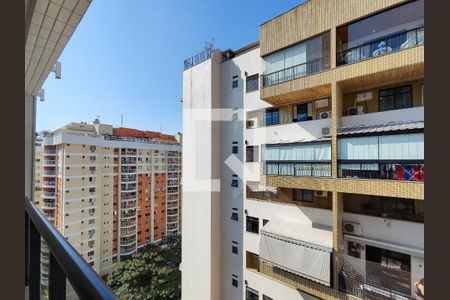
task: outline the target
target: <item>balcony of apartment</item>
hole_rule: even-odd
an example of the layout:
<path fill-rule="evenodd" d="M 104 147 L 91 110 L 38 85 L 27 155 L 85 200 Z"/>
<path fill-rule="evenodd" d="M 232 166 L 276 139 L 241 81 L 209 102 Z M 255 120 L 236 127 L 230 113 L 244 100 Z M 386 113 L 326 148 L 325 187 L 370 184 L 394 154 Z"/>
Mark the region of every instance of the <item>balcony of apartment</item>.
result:
<path fill-rule="evenodd" d="M 121 149 L 121 156 L 136 156 L 137 154 L 137 150 L 135 149 Z"/>
<path fill-rule="evenodd" d="M 43 162 L 43 166 L 46 167 L 52 167 L 56 166 L 56 160 L 50 159 L 44 159 Z"/>
<path fill-rule="evenodd" d="M 121 170 L 121 173 L 134 173 L 135 175 L 137 168 L 136 170 L 136 166 L 128 166 L 126 167 L 122 166 L 120 170 Z"/>
<path fill-rule="evenodd" d="M 42 194 L 42 195 L 44 199 L 46 198 L 51 199 L 55 199 L 55 192 L 50 192 L 44 191 Z"/>
<path fill-rule="evenodd" d="M 120 225 L 122 226 L 120 227 L 135 227 L 136 225 L 136 220 L 128 220 L 124 221 L 125 220 L 121 221 Z"/>
<path fill-rule="evenodd" d="M 264 146 L 262 157 L 263 175 L 260 180 L 268 186 L 275 187 L 293 187 L 300 186 L 314 190 L 318 190 L 331 191 L 333 185 L 330 179 L 332 175 L 331 152 L 331 143 L 329 139 L 323 139 L 318 141 L 301 143 L 302 142 L 292 143 L 268 144 Z"/>
<path fill-rule="evenodd" d="M 135 200 L 133 201 L 123 201 L 121 204 L 121 210 L 136 209 L 137 205 L 137 201 Z"/>
<path fill-rule="evenodd" d="M 261 98 L 274 105 L 288 104 L 294 101 L 306 99 L 314 99 L 331 96 L 331 82 L 336 81 L 345 90 L 349 91 L 364 87 L 368 88 L 386 84 L 423 78 L 424 70 L 424 35 L 423 0 L 416 0 L 386 10 L 382 7 L 370 6 L 355 13 L 344 8 L 339 19 L 346 19 L 346 22 L 338 22 L 337 26 L 323 22 L 312 27 L 310 23 L 306 24 L 301 20 L 285 22 L 274 20 L 273 29 L 267 31 L 263 29 L 265 38 L 261 40 L 261 52 L 265 67 L 261 92 Z M 300 71 L 295 71 L 296 66 L 291 62 L 298 58 L 304 64 L 311 60 L 307 51 L 301 51 L 301 44 L 308 42 L 308 30 L 304 29 L 311 27 L 311 32 L 315 32 L 317 28 L 324 26 L 322 32 L 331 27 L 332 35 L 336 35 L 336 45 L 332 45 L 325 53 L 333 57 L 332 65 L 316 74 L 305 72 L 304 68 Z M 290 32 L 294 28 L 287 28 L 287 24 L 303 24 L 294 35 L 297 40 L 297 45 L 292 40 L 290 45 L 286 45 L 289 39 L 273 36 L 273 32 Z M 317 11 L 323 11 L 325 7 L 316 7 Z M 331 23 L 335 23 L 334 16 L 330 16 Z M 301 13 L 290 18 L 299 18 Z M 320 50 L 324 51 L 327 47 L 321 46 Z M 276 72 L 269 72 L 273 66 Z M 303 40 L 298 40 L 300 36 L 304 36 Z M 273 25 L 266 25 L 267 29 Z M 279 43 L 280 47 L 273 47 Z M 270 77 L 274 77 L 270 83 Z"/>
<path fill-rule="evenodd" d="M 178 194 L 179 192 L 179 191 L 178 187 L 174 188 L 176 187 L 170 187 L 168 188 L 167 189 L 167 194 Z"/>
<path fill-rule="evenodd" d="M 55 204 L 54 201 L 44 201 L 46 200 L 42 201 L 42 208 L 45 209 L 53 209 L 55 208 Z"/>
<path fill-rule="evenodd" d="M 168 206 L 167 211 L 167 216 L 178 216 L 178 208 L 179 207 L 175 206 L 177 208 L 170 208 L 169 204 Z M 174 207 L 173 205 L 172 207 Z"/>
<path fill-rule="evenodd" d="M 133 253 L 137 251 L 137 248 L 135 244 L 134 245 L 124 246 L 120 246 L 120 255 L 124 255 L 124 256 L 133 254 Z"/>
<path fill-rule="evenodd" d="M 137 181 L 137 176 L 135 175 L 121 175 L 121 182 L 125 182 L 136 183 Z"/>
<path fill-rule="evenodd" d="M 121 237 L 120 240 L 121 247 L 124 246 L 129 246 L 134 244 L 135 246 L 136 242 L 136 237 Z"/>
<path fill-rule="evenodd" d="M 45 188 L 54 188 L 56 186 L 55 181 L 51 181 L 48 180 L 44 181 L 43 180 L 42 187 Z"/>
<path fill-rule="evenodd" d="M 133 191 L 135 192 L 137 188 L 137 184 L 133 182 L 134 183 L 125 183 L 127 184 L 122 183 L 121 186 L 121 191 Z"/>
<path fill-rule="evenodd" d="M 179 183 L 179 181 L 177 180 L 168 180 L 167 182 L 167 186 L 170 187 L 178 187 Z"/>
<path fill-rule="evenodd" d="M 174 223 L 178 223 L 179 219 L 178 221 L 178 215 L 174 215 L 176 216 L 167 216 L 167 223 L 169 224 Z"/>
<path fill-rule="evenodd" d="M 121 201 L 128 200 L 133 200 L 137 199 L 137 195 L 136 191 L 121 191 Z"/>
<path fill-rule="evenodd" d="M 424 199 L 424 193 L 424 125 L 423 121 L 411 122 L 394 122 L 378 125 L 343 127 L 338 130 L 338 151 L 337 155 L 338 175 L 336 182 L 336 188 L 338 192 L 347 192 L 381 196 L 404 197 L 415 199 Z"/>
<path fill-rule="evenodd" d="M 135 228 L 131 228 L 127 229 L 122 228 L 120 231 L 120 236 L 123 237 L 127 237 L 133 235 L 137 234 L 136 233 L 136 229 Z"/>
<path fill-rule="evenodd" d="M 131 219 L 135 220 L 137 215 L 136 214 L 136 210 L 134 209 L 131 209 L 127 210 L 121 211 L 120 216 L 121 214 L 121 219 L 127 219 L 126 221 L 131 221 L 128 219 Z"/>
<path fill-rule="evenodd" d="M 325 98 L 331 96 L 331 82 L 329 79 L 329 71 L 331 67 L 331 63 L 330 59 L 331 49 L 330 30 L 311 38 L 305 40 L 278 51 L 262 57 L 264 73 L 261 77 L 261 98 L 274 105 L 281 105 L 304 100 Z"/>
<path fill-rule="evenodd" d="M 121 165 L 135 165 L 136 163 L 136 157 L 125 157 L 121 158 Z"/>
<path fill-rule="evenodd" d="M 57 171 L 53 170 L 44 169 L 43 176 L 44 177 L 56 177 L 56 172 Z"/>
<path fill-rule="evenodd" d="M 179 229 L 178 228 L 178 222 L 174 223 L 167 224 L 167 230 L 171 230 L 171 231 Z"/>
<path fill-rule="evenodd" d="M 56 156 L 56 149 L 47 149 L 43 151 L 43 156 L 46 157 L 48 156 L 52 157 Z"/>

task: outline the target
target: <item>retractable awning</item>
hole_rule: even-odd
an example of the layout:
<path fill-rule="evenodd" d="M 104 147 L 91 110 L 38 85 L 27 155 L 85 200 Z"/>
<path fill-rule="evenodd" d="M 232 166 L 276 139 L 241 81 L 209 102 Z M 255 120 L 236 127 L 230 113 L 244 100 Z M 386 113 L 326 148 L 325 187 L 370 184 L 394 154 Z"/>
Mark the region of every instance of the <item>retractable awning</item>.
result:
<path fill-rule="evenodd" d="M 260 182 L 252 181 L 247 181 L 246 184 L 251 191 L 256 192 L 270 192 L 275 193 L 277 192 L 277 188 L 263 185 L 260 184 Z"/>
<path fill-rule="evenodd" d="M 261 230 L 260 249 L 260 258 L 265 261 L 285 270 L 325 285 L 330 287 L 331 275 L 332 232 L 329 227 L 303 222 L 296 219 L 284 218 L 282 219 L 273 219 L 266 224 Z"/>

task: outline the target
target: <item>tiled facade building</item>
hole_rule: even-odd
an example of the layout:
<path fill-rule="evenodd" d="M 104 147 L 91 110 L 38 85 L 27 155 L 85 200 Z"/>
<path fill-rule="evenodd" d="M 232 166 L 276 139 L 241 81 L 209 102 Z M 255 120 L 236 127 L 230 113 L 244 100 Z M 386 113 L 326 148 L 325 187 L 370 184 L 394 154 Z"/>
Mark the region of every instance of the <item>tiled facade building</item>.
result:
<path fill-rule="evenodd" d="M 424 275 L 424 89 L 424 0 L 310 0 L 260 26 L 260 40 L 236 51 L 209 48 L 186 61 L 183 76 L 183 170 L 192 176 L 184 180 L 183 200 L 182 294 L 185 299 L 413 299 L 417 290 L 415 285 Z"/>
<path fill-rule="evenodd" d="M 94 124 L 80 123 L 71 123 L 53 132 L 42 133 L 40 151 L 36 151 L 36 181 L 36 189 L 35 200 L 48 219 L 102 277 L 109 274 L 121 258 L 133 254 L 140 248 L 151 243 L 159 242 L 164 237 L 180 234 L 181 172 L 181 146 L 174 135 L 168 135 L 150 131 L 144 131 L 126 128 L 114 128 L 110 125 L 102 124 L 96 120 Z M 43 273 L 43 284 L 47 278 Z"/>

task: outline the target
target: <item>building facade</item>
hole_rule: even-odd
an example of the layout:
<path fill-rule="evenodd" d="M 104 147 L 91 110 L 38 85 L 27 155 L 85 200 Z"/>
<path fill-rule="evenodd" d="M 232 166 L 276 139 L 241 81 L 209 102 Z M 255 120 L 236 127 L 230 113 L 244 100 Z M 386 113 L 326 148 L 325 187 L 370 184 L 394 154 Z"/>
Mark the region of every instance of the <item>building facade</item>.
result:
<path fill-rule="evenodd" d="M 41 178 L 39 206 L 46 216 L 95 270 L 102 276 L 109 274 L 123 257 L 133 254 L 140 248 L 152 243 L 158 242 L 165 237 L 180 234 L 180 212 L 181 146 L 174 136 L 150 131 L 144 131 L 127 128 L 114 128 L 110 125 L 102 124 L 97 120 L 94 124 L 80 123 L 71 123 L 53 132 L 43 133 L 41 157 L 36 153 L 40 164 Z"/>
<path fill-rule="evenodd" d="M 183 178 L 182 298 L 190 299 L 414 299 L 417 290 L 414 284 L 424 277 L 424 6 L 424 1 L 378 0 L 310 0 L 260 26 L 260 41 L 235 51 L 209 48 L 186 61 L 183 76 L 183 170 L 191 176 Z"/>

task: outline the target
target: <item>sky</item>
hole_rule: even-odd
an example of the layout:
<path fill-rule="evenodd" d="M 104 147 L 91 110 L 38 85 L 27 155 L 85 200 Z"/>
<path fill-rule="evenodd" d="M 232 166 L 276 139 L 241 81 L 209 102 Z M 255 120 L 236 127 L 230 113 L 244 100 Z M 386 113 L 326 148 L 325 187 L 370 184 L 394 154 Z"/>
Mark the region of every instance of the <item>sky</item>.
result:
<path fill-rule="evenodd" d="M 51 72 L 43 87 L 45 91 L 45 102 L 37 102 L 37 131 L 58 129 L 70 122 L 92 122 L 97 116 L 104 123 L 116 126 L 121 126 L 121 117 L 123 113 L 123 126 L 145 130 L 161 131 L 171 134 L 182 131 L 182 104 L 180 100 L 182 93 L 182 73 L 184 60 L 203 50 L 206 42 L 214 39 L 214 47 L 224 50 L 230 48 L 236 50 L 259 39 L 259 25 L 300 4 L 303 0 L 230 0 L 225 2 L 216 0 L 93 0 L 86 13 L 59 59 L 62 65 L 62 80 L 57 80 Z"/>

